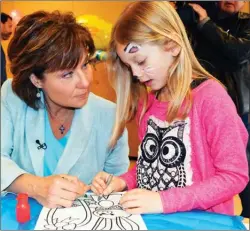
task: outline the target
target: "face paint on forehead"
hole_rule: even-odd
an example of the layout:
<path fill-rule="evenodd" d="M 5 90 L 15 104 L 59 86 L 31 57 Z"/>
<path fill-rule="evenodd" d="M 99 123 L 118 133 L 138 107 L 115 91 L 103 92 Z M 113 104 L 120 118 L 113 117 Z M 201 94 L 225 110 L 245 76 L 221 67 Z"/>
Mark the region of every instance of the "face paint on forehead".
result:
<path fill-rule="evenodd" d="M 124 52 L 129 53 L 136 53 L 141 47 L 141 46 L 137 44 L 132 42 L 133 43 L 128 43 L 126 47 L 124 48 Z"/>

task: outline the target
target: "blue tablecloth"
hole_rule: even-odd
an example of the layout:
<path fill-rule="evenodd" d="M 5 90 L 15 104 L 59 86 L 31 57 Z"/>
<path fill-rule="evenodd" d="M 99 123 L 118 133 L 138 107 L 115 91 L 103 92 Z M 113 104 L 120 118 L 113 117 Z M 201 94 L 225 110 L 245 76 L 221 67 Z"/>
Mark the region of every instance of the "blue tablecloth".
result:
<path fill-rule="evenodd" d="M 189 212 L 182 212 L 171 214 L 159 214 L 141 215 L 146 225 L 149 230 L 246 230 L 246 229 L 242 222 L 243 217 L 237 216 L 230 216 L 219 214 L 212 213 L 201 211 L 193 211 Z M 29 201 L 31 209 L 31 219 L 28 223 L 20 224 L 16 221 L 16 214 L 15 210 L 16 204 L 16 196 L 13 194 L 8 194 L 1 198 L 1 230 L 31 230 L 35 228 L 36 222 L 39 216 L 42 206 L 33 199 L 29 197 Z"/>

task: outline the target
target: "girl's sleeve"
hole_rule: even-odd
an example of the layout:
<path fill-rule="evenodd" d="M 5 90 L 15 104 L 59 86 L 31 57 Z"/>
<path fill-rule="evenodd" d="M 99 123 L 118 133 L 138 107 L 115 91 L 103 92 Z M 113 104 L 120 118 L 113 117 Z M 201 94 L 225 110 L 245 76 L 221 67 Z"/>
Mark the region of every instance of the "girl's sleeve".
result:
<path fill-rule="evenodd" d="M 136 177 L 136 166 L 133 167 L 133 168 L 126 173 L 122 174 L 124 175 L 119 176 L 126 182 L 127 188 L 129 190 L 136 188 L 137 184 Z"/>

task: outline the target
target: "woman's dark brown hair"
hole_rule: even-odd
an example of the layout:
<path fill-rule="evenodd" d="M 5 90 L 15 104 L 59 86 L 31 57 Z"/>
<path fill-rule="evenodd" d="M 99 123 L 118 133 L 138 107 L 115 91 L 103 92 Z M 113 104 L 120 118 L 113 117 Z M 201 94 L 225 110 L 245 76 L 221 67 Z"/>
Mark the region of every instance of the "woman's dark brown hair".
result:
<path fill-rule="evenodd" d="M 90 57 L 94 54 L 95 48 L 93 40 L 89 31 L 84 27 L 78 24 L 71 13 L 62 13 L 55 11 L 51 13 L 43 11 L 38 11 L 22 18 L 18 24 L 8 47 L 8 56 L 11 64 L 10 68 L 13 75 L 12 88 L 15 93 L 29 106 L 37 110 L 39 107 L 39 101 L 36 96 L 37 90 L 30 80 L 31 74 L 35 74 L 38 79 L 43 79 L 45 72 L 54 72 L 59 70 L 74 69 L 82 59 L 84 54 L 89 53 Z"/>

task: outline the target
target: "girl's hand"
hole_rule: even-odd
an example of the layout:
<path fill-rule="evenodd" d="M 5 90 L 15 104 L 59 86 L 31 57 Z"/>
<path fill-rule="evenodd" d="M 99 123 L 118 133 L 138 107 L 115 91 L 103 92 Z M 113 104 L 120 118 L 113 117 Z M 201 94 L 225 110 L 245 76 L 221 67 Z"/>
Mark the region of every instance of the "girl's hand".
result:
<path fill-rule="evenodd" d="M 92 182 L 91 189 L 96 195 L 108 195 L 113 192 L 118 192 L 122 191 L 126 188 L 126 184 L 125 181 L 118 177 L 114 176 L 113 177 L 111 182 L 107 186 L 108 177 L 109 179 L 110 174 L 105 172 L 99 172 L 94 178 Z"/>
<path fill-rule="evenodd" d="M 125 211 L 132 214 L 136 214 L 155 213 L 162 213 L 163 211 L 162 201 L 161 200 L 159 192 L 155 192 L 143 189 L 134 189 L 124 194 L 120 201 L 120 203 Z"/>

